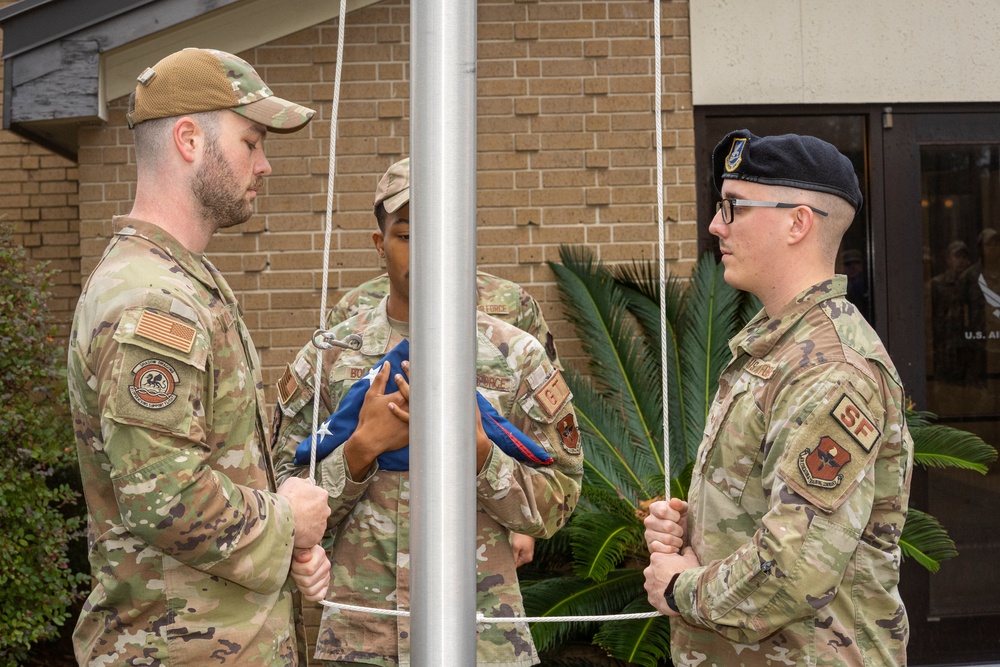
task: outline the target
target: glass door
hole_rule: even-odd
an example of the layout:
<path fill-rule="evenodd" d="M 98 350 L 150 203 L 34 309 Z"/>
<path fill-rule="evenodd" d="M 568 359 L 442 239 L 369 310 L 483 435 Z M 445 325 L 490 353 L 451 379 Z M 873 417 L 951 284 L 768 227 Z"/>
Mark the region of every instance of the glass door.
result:
<path fill-rule="evenodd" d="M 983 113 L 927 114 L 894 114 L 883 131 L 885 202 L 886 291 L 888 304 L 888 347 L 901 372 L 917 408 L 937 413 L 939 422 L 975 433 L 991 444 L 1000 445 L 1000 116 Z M 904 564 L 903 592 L 911 620 L 911 656 L 920 659 L 913 664 L 995 658 L 1000 645 L 1000 476 L 995 466 L 986 477 L 970 471 L 936 470 L 915 474 L 912 506 L 924 509 L 941 521 L 956 543 L 959 556 L 942 564 L 940 572 L 928 576 L 912 563 Z"/>

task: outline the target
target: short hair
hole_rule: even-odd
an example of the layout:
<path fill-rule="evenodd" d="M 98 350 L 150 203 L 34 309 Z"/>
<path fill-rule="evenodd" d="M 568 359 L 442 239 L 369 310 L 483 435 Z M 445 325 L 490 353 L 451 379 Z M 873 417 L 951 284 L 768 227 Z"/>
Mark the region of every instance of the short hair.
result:
<path fill-rule="evenodd" d="M 164 153 L 166 149 L 169 132 L 178 117 L 166 117 L 143 121 L 133 127 L 133 140 L 137 165 L 155 164 Z M 221 132 L 221 119 L 220 115 L 224 111 L 209 111 L 196 113 L 187 115 L 197 122 L 204 132 L 210 144 L 216 142 Z M 134 92 L 130 96 L 129 107 L 134 106 Z"/>
<path fill-rule="evenodd" d="M 385 228 L 385 221 L 387 216 L 387 212 L 382 202 L 379 202 L 374 208 L 374 214 L 376 218 L 379 231 L 384 234 Z"/>

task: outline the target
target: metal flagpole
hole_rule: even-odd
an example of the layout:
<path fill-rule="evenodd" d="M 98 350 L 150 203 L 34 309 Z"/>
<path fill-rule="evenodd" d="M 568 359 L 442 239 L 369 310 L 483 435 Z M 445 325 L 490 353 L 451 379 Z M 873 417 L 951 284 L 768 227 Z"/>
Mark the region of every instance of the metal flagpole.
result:
<path fill-rule="evenodd" d="M 476 261 L 476 0 L 423 0 L 410 3 L 411 273 L 410 277 L 411 395 L 410 409 L 411 557 L 411 659 L 413 667 L 470 666 L 476 663 L 475 457 Z"/>

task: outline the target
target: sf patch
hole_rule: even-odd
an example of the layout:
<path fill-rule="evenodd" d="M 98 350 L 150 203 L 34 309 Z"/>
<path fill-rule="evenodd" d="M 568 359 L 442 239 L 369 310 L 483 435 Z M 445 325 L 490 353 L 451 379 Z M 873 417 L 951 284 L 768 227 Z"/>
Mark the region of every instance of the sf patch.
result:
<path fill-rule="evenodd" d="M 874 423 L 857 404 L 844 394 L 833 409 L 830 414 L 866 452 L 870 452 L 875 444 L 881 437 L 881 433 Z"/>
<path fill-rule="evenodd" d="M 173 404 L 177 397 L 176 386 L 179 380 L 177 373 L 170 364 L 160 359 L 152 358 L 140 362 L 131 370 L 132 380 L 129 392 L 135 402 L 146 408 L 154 410 L 161 410 Z"/>
<path fill-rule="evenodd" d="M 829 436 L 823 436 L 812 450 L 806 449 L 801 452 L 798 459 L 799 470 L 808 485 L 829 489 L 839 486 L 843 481 L 843 469 L 851 460 L 851 454 L 843 448 Z"/>

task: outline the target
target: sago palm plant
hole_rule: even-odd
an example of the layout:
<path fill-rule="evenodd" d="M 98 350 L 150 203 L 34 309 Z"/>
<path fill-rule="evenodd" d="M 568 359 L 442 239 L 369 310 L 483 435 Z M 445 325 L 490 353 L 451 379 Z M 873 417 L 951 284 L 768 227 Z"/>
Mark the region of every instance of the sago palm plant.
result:
<path fill-rule="evenodd" d="M 585 470 L 581 503 L 567 527 L 552 540 L 538 545 L 535 565 L 524 573 L 522 585 L 528 616 L 592 616 L 653 611 L 646 599 L 642 571 L 648 562 L 641 520 L 650 501 L 664 495 L 669 460 L 671 495 L 685 497 L 695 457 L 719 375 L 731 356 L 727 341 L 760 309 L 758 300 L 725 284 L 721 267 L 709 253 L 701 258 L 690 280 L 671 279 L 666 282 L 664 319 L 667 342 L 669 452 L 664 456 L 661 368 L 659 280 L 652 262 L 637 262 L 613 272 L 600 264 L 586 248 L 565 246 L 560 249 L 561 263 L 552 263 L 568 319 L 574 324 L 587 356 L 587 373 L 566 370 L 584 440 Z M 559 655 L 556 648 L 570 641 L 591 641 L 620 661 L 653 667 L 669 660 L 669 624 L 665 616 L 637 620 L 535 624 L 531 630 L 542 657 Z M 996 451 L 972 434 L 933 424 L 928 413 L 909 414 L 920 464 L 964 467 L 986 473 L 986 464 L 996 458 Z M 901 541 L 905 557 L 913 557 L 934 572 L 941 560 L 955 556 L 954 545 L 934 518 L 911 509 Z"/>

